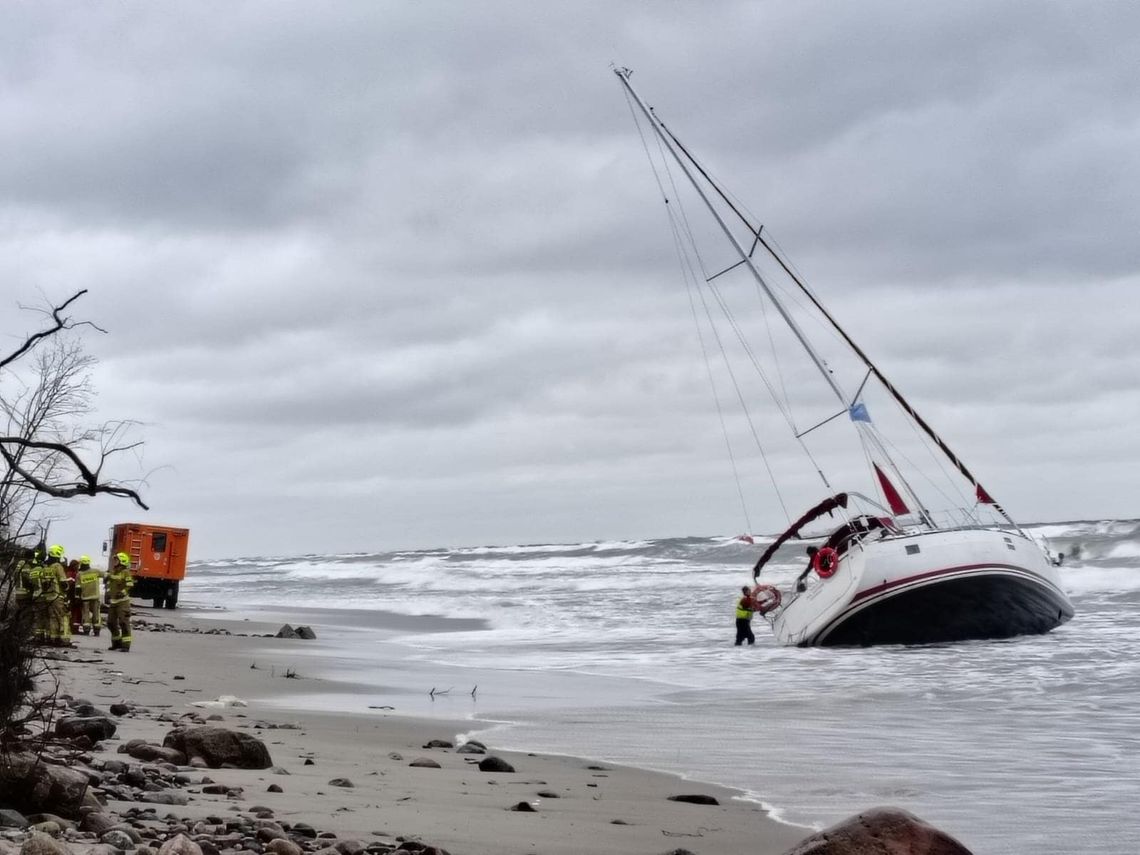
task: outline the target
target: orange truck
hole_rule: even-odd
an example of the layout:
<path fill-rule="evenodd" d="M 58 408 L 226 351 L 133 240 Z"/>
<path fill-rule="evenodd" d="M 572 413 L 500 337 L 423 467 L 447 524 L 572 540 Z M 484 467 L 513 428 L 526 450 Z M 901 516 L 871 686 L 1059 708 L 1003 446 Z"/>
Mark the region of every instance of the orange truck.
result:
<path fill-rule="evenodd" d="M 140 523 L 121 523 L 113 526 L 104 547 L 105 554 L 109 551 L 109 562 L 120 552 L 128 553 L 131 561 L 131 571 L 135 578 L 131 596 L 151 600 L 155 608 L 175 609 L 177 603 L 180 581 L 185 577 L 189 536 L 189 529 Z"/>

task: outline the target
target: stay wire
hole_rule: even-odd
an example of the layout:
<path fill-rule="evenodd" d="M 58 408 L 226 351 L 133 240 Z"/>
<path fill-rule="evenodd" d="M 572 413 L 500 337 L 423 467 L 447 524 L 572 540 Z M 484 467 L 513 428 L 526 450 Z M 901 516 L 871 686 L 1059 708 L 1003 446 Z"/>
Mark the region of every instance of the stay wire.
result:
<path fill-rule="evenodd" d="M 677 204 L 671 212 L 671 223 L 674 229 L 674 238 L 678 247 L 684 246 L 682 232 L 688 239 L 688 243 L 702 275 L 699 279 L 690 264 L 690 271 L 712 332 L 716 340 L 742 410 L 788 523 L 792 520 L 769 461 L 755 423 L 705 295 L 706 290 L 712 294 L 723 315 L 733 330 L 741 346 L 774 402 L 795 436 L 796 432 L 790 412 L 781 403 L 779 397 L 758 360 L 735 316 L 719 288 L 711 282 L 692 231 L 681 197 L 676 193 Z M 796 440 L 829 490 L 830 484 L 805 443 L 797 435 Z M 663 154 L 666 173 L 676 192 L 676 185 Z M 702 279 L 705 288 L 700 287 Z M 676 223 L 679 217 L 682 224 Z"/>
<path fill-rule="evenodd" d="M 729 305 L 720 290 L 712 281 L 702 257 L 682 200 L 661 141 L 658 137 L 657 142 L 660 155 L 676 200 L 684 233 L 698 263 L 705 286 L 713 295 L 726 319 L 732 328 L 740 344 L 768 391 L 770 396 L 794 435 L 798 433 L 789 409 L 777 393 L 769 380 Z"/>
<path fill-rule="evenodd" d="M 746 401 L 716 324 L 713 319 L 713 315 L 703 289 L 699 288 L 699 282 L 696 289 L 709 324 L 710 329 L 720 351 L 725 368 L 730 378 L 754 441 L 769 477 L 775 494 L 788 524 L 791 524 L 792 519 L 760 437 L 756 425 Z M 693 310 L 696 321 L 695 304 Z"/>
<path fill-rule="evenodd" d="M 699 162 L 691 152 L 682 146 L 682 150 L 715 189 L 724 197 L 730 208 L 734 209 L 747 228 L 759 239 L 760 228 L 751 224 L 759 220 L 745 203 L 729 191 L 712 172 Z M 947 485 L 959 495 L 964 511 L 977 522 L 977 514 L 969 509 L 970 504 L 962 491 L 957 479 L 950 476 L 944 462 L 935 455 L 930 440 L 919 433 L 919 425 L 897 398 L 893 390 L 888 389 L 912 430 L 919 438 L 920 444 L 935 462 Z M 783 249 L 769 232 L 765 244 L 776 260 L 788 273 L 806 296 L 818 306 L 818 298 L 796 266 L 788 259 Z M 880 443 L 884 445 L 883 451 L 887 453 L 886 445 L 902 457 L 914 471 L 945 499 L 954 505 L 954 499 L 938 484 L 915 465 L 900 447 L 892 443 L 887 443 L 879 432 L 875 431 Z M 783 294 L 827 331 L 831 338 L 851 346 L 851 342 L 840 337 L 835 330 L 825 324 L 799 302 L 798 296 L 777 285 Z M 680 145 L 672 133 L 666 129 L 672 139 Z M 969 479 L 974 477 L 964 472 Z M 866 439 L 862 442 L 866 448 Z"/>
<path fill-rule="evenodd" d="M 716 342 L 750 432 L 786 520 L 790 525 L 792 518 L 769 460 L 755 422 L 706 298 L 702 282 L 713 294 L 745 350 L 751 355 L 747 342 L 718 290 L 708 281 L 709 277 L 680 193 L 661 142 L 658 137 L 658 150 L 669 184 L 673 189 L 677 205 L 670 207 L 670 222 L 674 232 L 674 242 L 688 267 L 692 282 L 703 306 L 710 330 Z M 779 403 L 767 378 L 756 360 L 752 356 L 753 365 L 779 407 Z"/>
<path fill-rule="evenodd" d="M 715 379 L 711 365 L 711 361 L 697 312 L 693 293 L 696 288 L 692 277 L 686 277 L 686 289 L 691 313 L 696 330 L 710 386 L 716 407 L 726 448 L 730 461 L 747 528 L 746 532 L 750 534 L 754 532 L 737 463 Z M 772 473 L 762 449 L 761 455 L 771 478 Z M 682 247 L 676 241 L 677 236 L 674 228 L 675 246 L 680 256 Z M 783 501 L 777 488 L 777 495 L 783 508 Z"/>
<path fill-rule="evenodd" d="M 796 441 L 827 489 L 832 490 L 831 484 L 797 428 L 785 390 L 784 401 L 779 395 L 763 370 L 756 355 L 717 285 L 713 283 L 703 262 L 677 186 L 668 162 L 661 138 L 657 136 L 658 149 L 684 223 L 686 233 L 698 259 L 705 283 L 716 299 L 742 347 L 767 389 L 770 396 L 788 425 Z M 802 304 L 777 283 L 777 287 L 803 309 Z M 765 302 L 758 283 L 756 283 L 757 294 L 763 308 Z M 759 230 L 746 223 L 753 234 L 757 236 Z M 806 314 L 818 324 L 823 323 L 805 310 Z M 708 178 L 703 166 L 697 163 L 698 170 Z M 715 184 L 713 189 L 720 190 Z M 686 156 L 693 157 L 686 151 Z M 829 329 L 829 334 L 834 335 Z"/>
<path fill-rule="evenodd" d="M 690 305 L 702 350 L 706 355 L 706 368 L 717 405 L 726 441 L 743 503 L 743 492 L 719 398 L 704 339 L 692 294 L 694 290 L 700 299 L 711 333 L 715 341 L 753 439 L 786 520 L 790 524 L 792 519 L 746 400 L 702 288 L 698 270 L 704 275 L 704 265 L 690 229 L 680 227 L 684 222 L 687 226 L 683 203 L 678 199 L 678 205 L 670 210 L 670 224 L 683 271 L 687 271 Z M 663 157 L 664 168 L 672 183 L 672 175 L 668 168 L 668 163 Z M 685 237 L 686 233 L 690 240 L 686 244 Z"/>
<path fill-rule="evenodd" d="M 673 212 L 669 205 L 669 199 L 647 142 L 638 116 L 628 92 L 625 91 L 626 101 L 643 146 L 649 164 L 660 193 L 664 201 L 677 255 L 685 285 L 691 312 L 716 408 L 747 530 L 751 534 L 753 529 L 741 478 L 714 375 L 707 347 L 696 310 L 693 291 L 696 286 L 696 275 L 685 249 Z M 761 448 L 761 454 L 781 505 L 788 514 L 766 458 Z M 662 163 L 672 183 L 672 177 L 663 153 L 661 153 Z"/>

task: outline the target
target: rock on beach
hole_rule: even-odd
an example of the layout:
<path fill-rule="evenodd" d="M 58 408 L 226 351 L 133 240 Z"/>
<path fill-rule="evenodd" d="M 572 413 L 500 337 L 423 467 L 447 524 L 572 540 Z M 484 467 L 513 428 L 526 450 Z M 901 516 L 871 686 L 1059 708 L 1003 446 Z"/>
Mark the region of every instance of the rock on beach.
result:
<path fill-rule="evenodd" d="M 907 811 L 890 806 L 872 809 L 845 820 L 805 839 L 788 851 L 784 855 L 971 855 L 970 851 L 953 838 Z"/>
<path fill-rule="evenodd" d="M 59 765 L 43 762 L 30 753 L 14 753 L 0 759 L 0 803 L 17 810 L 46 811 L 65 817 L 77 817 L 84 805 L 89 804 L 88 798 L 89 778 L 81 772 Z"/>
<path fill-rule="evenodd" d="M 204 725 L 172 729 L 163 740 L 163 747 L 172 748 L 183 753 L 192 766 L 197 758 L 209 768 L 221 768 L 225 766 L 246 769 L 267 769 L 273 765 L 269 752 L 264 743 L 250 735 L 216 726 Z"/>

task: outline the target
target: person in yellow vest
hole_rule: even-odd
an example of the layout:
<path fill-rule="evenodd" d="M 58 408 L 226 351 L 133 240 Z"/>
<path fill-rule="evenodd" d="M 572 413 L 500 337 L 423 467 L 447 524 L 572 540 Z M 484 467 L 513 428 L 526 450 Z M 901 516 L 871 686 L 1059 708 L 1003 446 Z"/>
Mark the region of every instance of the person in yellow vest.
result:
<path fill-rule="evenodd" d="M 47 561 L 41 573 L 40 582 L 42 599 L 46 606 L 46 641 L 50 646 L 71 646 L 70 603 L 69 595 L 71 582 L 66 573 L 64 554 L 64 548 L 57 544 L 49 548 Z"/>
<path fill-rule="evenodd" d="M 755 644 L 755 637 L 751 628 L 751 621 L 755 608 L 755 604 L 751 595 L 750 590 L 746 585 L 741 588 L 742 596 L 736 601 L 736 634 L 735 645 L 740 646 L 746 639 L 749 645 Z"/>
<path fill-rule="evenodd" d="M 70 583 L 69 589 L 70 593 L 68 604 L 68 620 L 71 634 L 75 635 L 79 631 L 81 623 L 81 604 L 78 583 L 79 559 L 73 559 L 67 563 L 66 573 Z"/>
<path fill-rule="evenodd" d="M 15 566 L 14 579 L 14 588 L 13 593 L 17 610 L 25 614 L 30 607 L 31 592 L 30 587 L 30 574 L 32 567 L 32 550 L 25 550 L 20 559 Z"/>
<path fill-rule="evenodd" d="M 132 640 L 130 592 L 134 581 L 130 571 L 130 556 L 126 553 L 120 552 L 115 555 L 112 568 L 106 577 L 107 585 L 107 594 L 109 602 L 108 625 L 111 635 L 111 645 L 109 649 L 124 652 L 129 652 Z"/>
<path fill-rule="evenodd" d="M 101 571 L 91 567 L 91 558 L 85 555 L 79 559 L 79 567 L 77 579 L 81 607 L 80 628 L 83 634 L 92 634 L 96 637 L 100 635 L 102 623 L 100 596 L 100 582 L 105 574 Z"/>
<path fill-rule="evenodd" d="M 47 626 L 46 605 L 43 599 L 41 582 L 44 569 L 41 562 L 41 552 L 36 550 L 26 570 L 26 585 L 28 593 L 28 602 L 31 614 L 31 620 L 33 636 L 37 643 L 42 643 L 46 641 Z"/>
<path fill-rule="evenodd" d="M 32 571 L 34 567 L 35 552 L 28 548 L 15 566 L 14 591 L 15 608 L 19 619 L 27 631 L 34 632 L 34 620 L 32 598 Z"/>

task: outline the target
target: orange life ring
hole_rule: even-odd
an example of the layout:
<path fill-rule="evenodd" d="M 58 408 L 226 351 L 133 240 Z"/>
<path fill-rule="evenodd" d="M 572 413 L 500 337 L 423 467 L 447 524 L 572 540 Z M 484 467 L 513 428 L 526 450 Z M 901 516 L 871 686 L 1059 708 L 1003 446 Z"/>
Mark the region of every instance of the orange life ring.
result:
<path fill-rule="evenodd" d="M 838 568 L 839 556 L 836 550 L 830 547 L 824 547 L 815 553 L 812 563 L 813 568 L 820 578 L 824 579 L 829 578 L 834 575 Z"/>
<path fill-rule="evenodd" d="M 781 592 L 774 586 L 762 584 L 757 584 L 753 589 L 751 593 L 755 606 L 754 610 L 763 616 L 780 606 L 782 598 Z"/>

